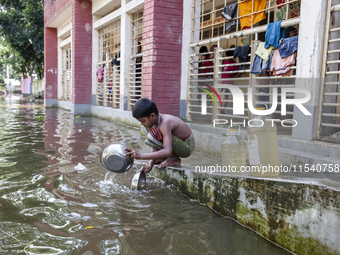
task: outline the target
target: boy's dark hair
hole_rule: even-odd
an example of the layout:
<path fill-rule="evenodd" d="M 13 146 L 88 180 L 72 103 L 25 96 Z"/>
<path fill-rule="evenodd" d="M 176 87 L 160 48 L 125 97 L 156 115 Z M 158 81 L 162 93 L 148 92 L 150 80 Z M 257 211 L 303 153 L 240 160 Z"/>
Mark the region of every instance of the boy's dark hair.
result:
<path fill-rule="evenodd" d="M 151 113 L 156 113 L 154 114 L 158 115 L 158 110 L 156 104 L 151 100 L 147 98 L 140 98 L 134 105 L 132 109 L 132 113 L 133 117 L 137 119 L 145 117 L 150 117 Z"/>

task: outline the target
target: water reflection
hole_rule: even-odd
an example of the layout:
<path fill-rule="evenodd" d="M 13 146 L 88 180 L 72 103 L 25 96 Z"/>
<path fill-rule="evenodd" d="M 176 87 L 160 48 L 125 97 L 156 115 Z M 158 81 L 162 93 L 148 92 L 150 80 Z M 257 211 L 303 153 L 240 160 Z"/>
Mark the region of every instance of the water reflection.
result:
<path fill-rule="evenodd" d="M 0 114 L 0 174 L 0 254 L 7 254 L 174 254 L 284 254 L 288 253 L 266 241 L 251 231 L 242 227 L 233 221 L 217 215 L 208 208 L 188 199 L 171 187 L 159 180 L 149 177 L 147 188 L 140 192 L 130 190 L 130 183 L 136 169 L 117 175 L 105 171 L 100 162 L 100 152 L 108 143 L 119 142 L 138 149 L 145 150 L 141 141 L 139 131 L 96 118 L 76 118 L 70 112 L 59 109 L 44 109 L 39 105 L 25 102 L 21 97 L 8 98 L 0 103 L 2 110 Z M 76 168 L 80 162 L 85 168 Z"/>

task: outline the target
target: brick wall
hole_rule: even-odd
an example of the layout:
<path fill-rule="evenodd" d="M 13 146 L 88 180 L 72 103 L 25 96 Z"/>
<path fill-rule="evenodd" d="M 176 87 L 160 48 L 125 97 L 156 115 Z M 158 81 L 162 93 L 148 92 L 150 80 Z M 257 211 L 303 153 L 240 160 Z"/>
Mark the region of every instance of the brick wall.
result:
<path fill-rule="evenodd" d="M 44 68 L 46 84 L 45 92 L 45 99 L 57 99 L 58 95 L 58 53 L 57 28 L 46 28 L 45 26 L 44 31 Z"/>
<path fill-rule="evenodd" d="M 179 116 L 180 102 L 181 54 L 182 42 L 183 0 L 165 0 L 161 1 L 153 0 L 145 0 L 144 5 L 143 51 L 143 71 L 142 96 L 150 98 L 156 103 L 160 112 Z"/>
<path fill-rule="evenodd" d="M 44 3 L 44 68 L 46 84 L 44 94 L 45 92 L 45 99 L 58 99 L 58 47 L 57 28 L 52 28 L 46 27 L 47 24 L 68 5 L 70 4 L 71 0 L 45 0 Z"/>
<path fill-rule="evenodd" d="M 72 103 L 77 104 L 91 104 L 92 82 L 92 77 L 91 73 L 92 67 L 92 2 L 88 0 L 74 0 L 72 8 L 72 77 Z"/>
<path fill-rule="evenodd" d="M 54 17 L 68 5 L 70 4 L 72 0 L 45 0 L 44 3 L 44 24 L 48 24 Z"/>

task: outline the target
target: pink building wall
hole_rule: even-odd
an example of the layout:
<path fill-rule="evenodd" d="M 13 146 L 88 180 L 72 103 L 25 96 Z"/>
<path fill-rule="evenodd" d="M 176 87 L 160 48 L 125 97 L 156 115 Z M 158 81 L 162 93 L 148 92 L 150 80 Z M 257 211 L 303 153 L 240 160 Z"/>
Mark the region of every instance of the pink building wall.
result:
<path fill-rule="evenodd" d="M 44 64 L 44 68 L 46 85 L 44 98 L 48 100 L 58 100 L 58 46 L 57 29 L 52 27 L 48 27 L 49 23 L 63 10 L 64 10 L 66 6 L 70 4 L 71 0 L 45 0 L 44 3 Z"/>
<path fill-rule="evenodd" d="M 91 104 L 92 82 L 92 2 L 88 0 L 84 0 L 80 1 L 77 0 L 73 2 L 72 11 L 72 103 L 77 104 Z"/>
<path fill-rule="evenodd" d="M 180 107 L 180 89 L 181 67 L 182 30 L 183 12 L 183 0 L 177 0 L 167 1 L 145 0 L 144 5 L 143 49 L 143 68 L 142 73 L 143 77 L 142 86 L 142 96 L 150 98 L 155 102 L 158 107 L 160 112 L 178 116 Z"/>
<path fill-rule="evenodd" d="M 182 42 L 183 0 L 164 0 L 160 1 L 152 0 L 144 0 L 143 67 L 142 96 L 150 98 L 155 101 L 160 111 L 178 116 L 180 107 L 181 52 Z M 45 95 L 45 99 L 58 100 L 58 46 L 57 29 L 48 27 L 49 23 L 55 19 L 69 4 L 72 4 L 72 104 L 86 105 L 91 103 L 92 80 L 91 76 L 92 72 L 92 2 L 88 0 L 47 0 L 45 3 L 45 40 L 45 76 L 46 82 Z"/>
<path fill-rule="evenodd" d="M 45 86 L 44 96 L 45 100 L 53 100 L 53 99 L 57 100 L 58 96 L 58 47 L 57 28 L 51 28 L 45 27 L 44 30 L 44 68 L 46 85 Z"/>
<path fill-rule="evenodd" d="M 65 7 L 69 5 L 70 4 L 72 0 L 45 0 L 44 3 L 44 24 L 46 25 L 56 17 L 61 11 L 65 9 Z"/>

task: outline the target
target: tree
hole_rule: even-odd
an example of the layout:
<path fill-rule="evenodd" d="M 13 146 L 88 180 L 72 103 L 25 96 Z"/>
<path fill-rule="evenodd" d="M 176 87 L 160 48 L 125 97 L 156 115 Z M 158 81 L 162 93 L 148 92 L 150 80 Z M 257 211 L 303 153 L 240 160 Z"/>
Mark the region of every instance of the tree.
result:
<path fill-rule="evenodd" d="M 43 7 L 44 9 L 44 4 L 43 0 L 19 0 L 15 1 L 11 0 L 0 0 L 0 29 L 4 38 L 5 46 L 9 47 L 15 60 L 15 64 L 14 69 L 18 72 L 30 75 L 36 73 L 40 79 L 43 77 L 44 53 L 43 51 L 44 47 L 43 42 L 44 16 Z"/>
<path fill-rule="evenodd" d="M 9 64 L 9 70 L 10 70 L 9 74 L 9 78 L 19 79 L 19 73 L 20 73 L 24 72 L 20 69 L 20 62 L 16 60 L 19 59 L 16 52 L 13 52 L 10 48 L 10 47 L 4 45 L 4 39 L 0 37 L 0 74 L 3 78 L 7 78 L 7 67 Z M 2 79 L 0 79 L 0 84 L 2 81 Z"/>

